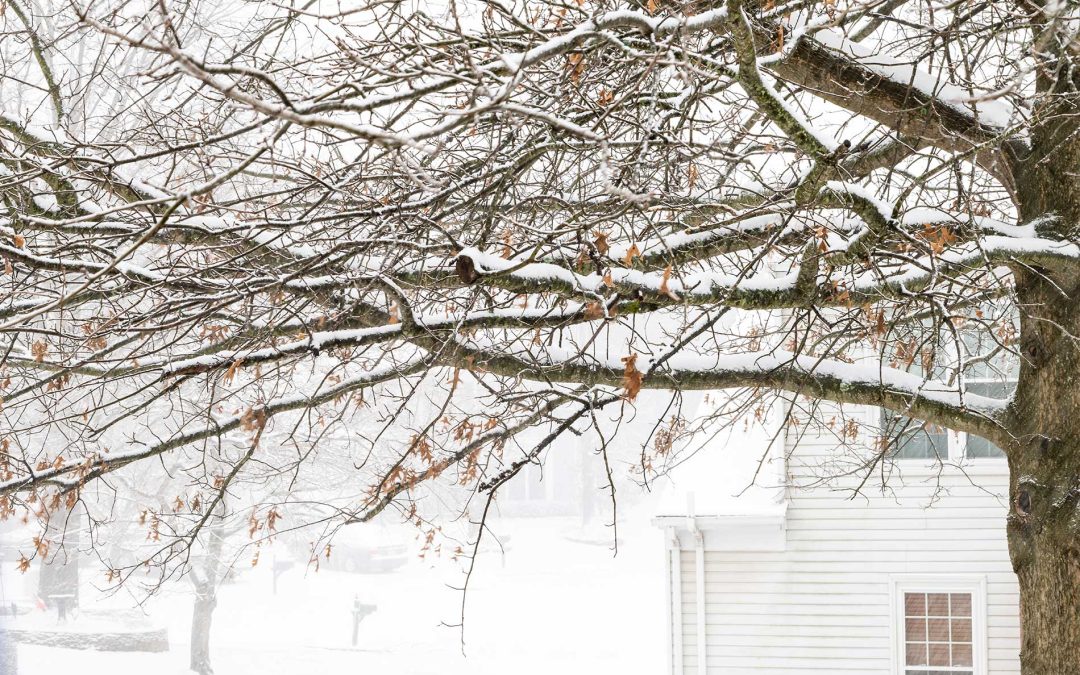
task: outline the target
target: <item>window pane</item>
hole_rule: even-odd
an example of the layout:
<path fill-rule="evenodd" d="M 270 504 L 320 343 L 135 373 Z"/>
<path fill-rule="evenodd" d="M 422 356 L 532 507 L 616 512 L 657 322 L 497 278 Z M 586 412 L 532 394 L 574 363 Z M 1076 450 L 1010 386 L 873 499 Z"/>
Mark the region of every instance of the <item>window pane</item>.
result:
<path fill-rule="evenodd" d="M 1017 379 L 1020 368 L 1019 358 L 1015 351 L 1015 336 L 1019 328 L 1014 315 L 1013 320 L 1013 330 L 1007 331 L 996 330 L 992 333 L 982 330 L 967 330 L 962 333 L 962 337 L 967 365 L 963 373 L 967 379 L 996 380 Z"/>
<path fill-rule="evenodd" d="M 927 612 L 928 616 L 937 617 L 949 617 L 949 598 L 948 594 L 940 593 L 932 593 L 927 595 Z"/>
<path fill-rule="evenodd" d="M 919 617 L 917 618 L 907 618 L 905 621 L 905 632 L 907 640 L 916 641 L 926 641 L 926 619 Z"/>
<path fill-rule="evenodd" d="M 971 595 L 968 593 L 955 593 L 950 595 L 951 613 L 952 617 L 967 617 L 971 615 Z"/>
<path fill-rule="evenodd" d="M 925 594 L 921 593 L 905 593 L 905 608 L 907 616 L 921 617 L 925 615 L 926 606 L 925 601 Z"/>
<path fill-rule="evenodd" d="M 923 643 L 907 643 L 906 648 L 906 665 L 927 665 L 927 646 Z"/>
<path fill-rule="evenodd" d="M 948 435 L 945 429 L 885 410 L 882 417 L 882 429 L 892 448 L 891 457 L 895 459 L 935 459 L 948 460 Z"/>
<path fill-rule="evenodd" d="M 930 618 L 928 621 L 928 640 L 932 642 L 947 642 L 949 639 L 949 620 L 946 618 Z"/>
<path fill-rule="evenodd" d="M 953 619 L 951 629 L 951 639 L 955 642 L 970 642 L 972 639 L 971 619 Z"/>
<path fill-rule="evenodd" d="M 929 665 L 934 666 L 950 666 L 950 645 L 947 643 L 930 643 L 929 648 Z"/>
<path fill-rule="evenodd" d="M 970 458 L 988 458 L 1003 457 L 1004 453 L 998 446 L 985 439 L 969 434 L 966 442 L 965 455 Z M 967 384 L 966 388 L 968 392 L 995 398 L 1009 398 L 1016 386 L 1015 382 L 978 382 Z"/>
<path fill-rule="evenodd" d="M 952 644 L 952 666 L 967 666 L 969 667 L 973 665 L 972 648 L 972 644 Z"/>
<path fill-rule="evenodd" d="M 973 435 L 969 435 L 966 450 L 966 456 L 970 458 L 997 458 L 1004 457 L 1004 453 L 999 447 L 987 440 Z"/>

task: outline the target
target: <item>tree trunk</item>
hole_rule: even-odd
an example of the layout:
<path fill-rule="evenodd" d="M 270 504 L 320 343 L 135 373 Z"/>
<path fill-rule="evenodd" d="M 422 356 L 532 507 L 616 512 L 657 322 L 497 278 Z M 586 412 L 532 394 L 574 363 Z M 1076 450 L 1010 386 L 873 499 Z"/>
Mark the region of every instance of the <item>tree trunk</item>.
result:
<path fill-rule="evenodd" d="M 219 581 L 225 529 L 225 505 L 221 503 L 219 516 L 213 517 L 207 539 L 206 552 L 201 571 L 197 568 L 192 570 L 191 577 L 195 590 L 195 600 L 192 617 L 190 640 L 190 669 L 200 675 L 213 675 L 210 654 L 210 641 L 213 613 L 217 603 L 216 593 Z"/>
<path fill-rule="evenodd" d="M 1011 506 L 1007 528 L 1010 554 L 1020 587 L 1021 645 L 1022 672 L 1026 675 L 1053 675 L 1080 672 L 1080 513 L 1078 475 L 1075 469 L 1054 470 L 1055 462 L 1030 461 L 1039 454 L 1053 455 L 1055 444 L 1052 440 L 1044 444 L 1048 448 L 1022 453 L 1020 458 L 1012 459 Z M 1075 459 L 1077 445 L 1070 445 L 1059 459 Z"/>
<path fill-rule="evenodd" d="M 196 582 L 196 598 L 192 617 L 191 632 L 190 661 L 190 669 L 200 675 L 212 675 L 213 671 L 210 658 L 210 638 L 213 612 L 216 606 L 216 583 L 208 583 L 204 582 Z"/>
<path fill-rule="evenodd" d="M 1024 675 L 1080 674 L 1080 354 L 1074 336 L 1080 335 L 1080 309 L 1076 300 L 1080 279 L 1058 276 L 1052 279 L 1044 270 L 1017 273 L 1017 289 L 1021 318 L 1021 372 L 1008 423 L 1015 441 L 1008 450 L 1010 471 L 1010 508 L 1007 527 L 1010 556 L 1019 582 L 1021 601 L 1021 662 Z"/>
<path fill-rule="evenodd" d="M 1022 672 L 1026 675 L 1042 675 L 1080 673 L 1080 538 L 1077 533 L 1080 524 L 1075 473 L 1029 472 L 1021 465 L 1014 466 L 1011 490 L 1012 506 L 1008 521 L 1008 534 L 1010 554 L 1020 587 L 1021 645 Z"/>
<path fill-rule="evenodd" d="M 1026 675 L 1080 673 L 1080 577 L 1075 550 L 1062 545 L 1051 536 L 1031 547 L 1032 559 L 1016 568 L 1021 590 L 1021 623 L 1022 637 L 1021 658 L 1022 672 Z"/>
<path fill-rule="evenodd" d="M 1019 582 L 1021 601 L 1021 662 L 1023 675 L 1050 675 L 1080 673 L 1080 336 L 1080 274 L 1073 263 L 1048 262 L 1012 266 L 1021 326 L 1020 341 L 1021 370 L 1016 394 L 1005 423 L 1014 439 L 1008 450 L 1010 473 L 1010 509 L 1007 528 L 1010 556 Z M 1020 159 L 1015 170 L 1020 221 L 1035 224 L 1036 233 L 1075 243 L 1080 225 L 1080 140 L 1077 136 L 1080 116 L 1079 76 L 1073 68 L 1038 68 L 1030 154 Z M 1048 37 L 1056 30 L 1050 21 Z"/>

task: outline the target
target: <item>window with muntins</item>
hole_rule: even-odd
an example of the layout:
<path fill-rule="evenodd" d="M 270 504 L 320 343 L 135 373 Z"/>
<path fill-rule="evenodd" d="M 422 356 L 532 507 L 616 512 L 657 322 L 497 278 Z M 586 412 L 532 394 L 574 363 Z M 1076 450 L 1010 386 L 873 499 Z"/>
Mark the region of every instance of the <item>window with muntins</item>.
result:
<path fill-rule="evenodd" d="M 965 392 L 994 398 L 1009 398 L 1015 390 L 1019 373 L 1019 361 L 1014 355 L 994 344 L 988 345 L 986 336 L 965 335 L 964 340 L 970 352 L 975 354 L 988 352 L 993 354 L 993 358 L 973 360 L 964 370 L 962 375 Z M 985 458 L 1004 457 L 1004 452 L 992 442 L 977 436 L 965 434 L 961 440 L 964 458 Z"/>
<path fill-rule="evenodd" d="M 955 352 L 960 352 L 947 361 L 952 365 L 934 366 L 934 378 L 945 381 L 959 380 L 964 392 L 994 398 L 1009 398 L 1015 389 L 1019 372 L 1019 361 L 1011 349 L 1004 345 L 1013 343 L 1011 337 L 1003 332 L 1016 329 L 1011 323 L 999 323 L 995 333 L 984 330 L 962 332 L 959 347 L 955 341 L 940 347 L 939 354 L 946 356 Z M 967 459 L 991 459 L 1004 457 L 1004 452 L 992 442 L 977 436 L 955 432 L 883 409 L 880 422 L 883 435 L 890 445 L 889 456 L 894 459 L 907 460 L 961 461 Z M 913 373 L 923 375 L 924 368 L 920 359 L 913 359 L 906 369 Z"/>
<path fill-rule="evenodd" d="M 926 459 L 946 461 L 949 457 L 949 444 L 948 431 L 938 426 L 891 412 L 883 409 L 882 426 L 887 437 L 893 440 L 893 448 L 890 456 L 895 459 Z"/>
<path fill-rule="evenodd" d="M 969 592 L 909 592 L 903 594 L 904 619 L 903 624 L 904 664 L 904 675 L 974 675 L 973 595 Z"/>

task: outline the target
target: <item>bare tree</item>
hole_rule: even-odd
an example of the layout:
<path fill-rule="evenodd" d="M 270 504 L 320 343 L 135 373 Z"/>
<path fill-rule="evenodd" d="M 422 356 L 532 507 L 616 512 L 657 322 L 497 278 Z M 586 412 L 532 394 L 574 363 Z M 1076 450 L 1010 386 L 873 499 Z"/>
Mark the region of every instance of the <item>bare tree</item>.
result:
<path fill-rule="evenodd" d="M 245 492 L 255 533 L 298 483 L 317 487 L 321 437 L 334 428 L 352 433 L 353 492 L 323 503 L 319 523 L 366 521 L 391 505 L 419 521 L 415 495 L 442 480 L 485 500 L 562 435 L 593 426 L 601 410 L 620 418 L 643 389 L 671 390 L 673 407 L 640 457 L 644 477 L 662 468 L 672 437 L 688 433 L 677 412 L 681 391 L 728 390 L 731 411 L 751 410 L 773 391 L 877 407 L 984 438 L 1005 449 L 1012 474 L 1008 540 L 1021 587 L 1024 673 L 1080 673 L 1080 393 L 1078 225 L 1080 221 L 1080 14 L 1075 3 L 828 0 L 822 3 L 575 0 L 265 4 L 49 3 L 9 0 L 2 22 L 0 148 L 3 444 L 0 483 L 2 513 L 85 505 L 96 523 L 108 518 L 97 504 L 128 466 L 161 459 L 183 476 L 184 493 L 150 519 L 163 537 L 149 562 L 181 562 L 227 492 Z M 1019 363 L 1018 383 L 1010 399 L 968 392 L 965 373 L 1002 355 Z M 258 436 L 269 426 L 295 442 L 261 449 Z M 513 448 L 519 431 L 543 427 L 542 441 Z"/>

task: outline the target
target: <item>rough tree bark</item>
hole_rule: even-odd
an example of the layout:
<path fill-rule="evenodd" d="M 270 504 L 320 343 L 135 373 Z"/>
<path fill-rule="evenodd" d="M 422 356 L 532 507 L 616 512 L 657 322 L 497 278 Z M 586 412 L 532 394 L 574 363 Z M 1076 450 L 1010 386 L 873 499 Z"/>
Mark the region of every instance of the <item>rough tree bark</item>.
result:
<path fill-rule="evenodd" d="M 1031 273 L 1018 279 L 1018 292 L 1023 301 L 1040 308 L 1024 319 L 1022 349 L 1029 360 L 1022 367 L 1012 413 L 1016 442 L 1009 450 L 1011 508 L 1007 527 L 1010 555 L 1020 585 L 1022 638 L 1021 659 L 1025 675 L 1080 672 L 1080 481 L 1080 387 L 1077 382 L 1080 360 L 1074 342 L 1080 322 L 1075 295 L 1066 302 L 1050 282 Z"/>
<path fill-rule="evenodd" d="M 1007 528 L 1011 558 L 1020 583 L 1023 673 L 1027 674 L 1080 672 L 1080 381 L 1080 358 L 1075 341 L 1080 332 L 1077 279 L 1047 278 L 1041 269 L 1017 275 L 1017 294 L 1027 309 L 1022 320 L 1021 348 L 1025 356 L 1010 418 L 1015 442 L 1009 451 L 1011 510 Z"/>
<path fill-rule="evenodd" d="M 1017 268 L 1013 269 L 1021 321 L 1021 373 L 1007 423 L 1016 442 L 1009 450 L 1011 508 L 1007 527 L 1010 555 L 1020 585 L 1022 638 L 1021 661 L 1024 674 L 1080 673 L 1080 348 L 1080 276 L 1074 268 Z M 1065 240 L 1076 241 L 1080 222 L 1080 97 L 1077 93 L 1080 78 L 1074 73 L 1042 70 L 1036 81 L 1040 96 L 1033 109 L 1034 124 L 1029 154 L 1017 162 L 1017 199 L 1022 221 L 1038 223 L 1037 228 Z"/>

